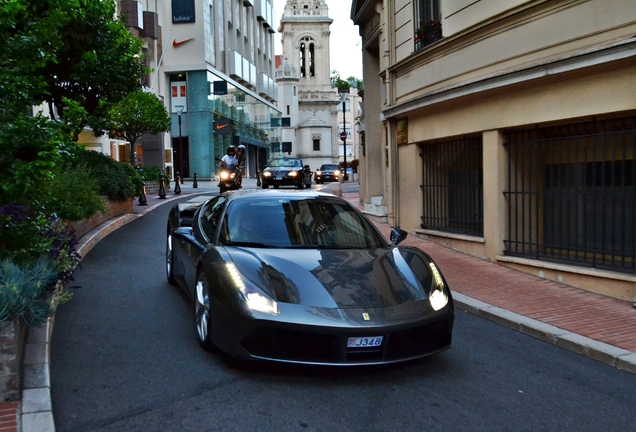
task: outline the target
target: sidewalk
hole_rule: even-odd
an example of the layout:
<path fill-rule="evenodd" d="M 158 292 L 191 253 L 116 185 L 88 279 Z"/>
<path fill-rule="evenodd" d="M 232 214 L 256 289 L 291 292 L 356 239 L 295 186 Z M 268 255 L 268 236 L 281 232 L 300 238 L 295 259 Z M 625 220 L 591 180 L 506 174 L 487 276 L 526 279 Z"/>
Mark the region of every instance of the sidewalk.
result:
<path fill-rule="evenodd" d="M 416 247 L 431 255 L 441 269 L 450 287 L 457 308 L 493 321 L 523 333 L 599 361 L 616 368 L 636 374 L 636 311 L 629 302 L 613 299 L 516 271 L 436 244 L 411 233 L 402 244 Z M 43 345 L 44 384 L 37 386 L 35 396 L 24 394 L 30 390 L 23 390 L 21 402 L 0 402 L 0 432 L 35 432 L 54 431 L 48 374 L 48 348 L 50 341 L 46 340 Z M 200 180 L 195 189 L 191 180 L 187 178 L 180 195 L 175 195 L 173 189 L 167 190 L 165 200 L 155 195 L 147 196 L 147 205 L 140 205 L 137 198 L 134 203 L 134 215 L 127 215 L 107 222 L 80 240 L 81 255 L 86 255 L 95 244 L 109 233 L 153 210 L 158 206 L 189 196 L 198 200 L 218 193 L 217 181 Z M 341 197 L 362 210 L 359 193 L 344 192 Z M 388 224 L 376 223 L 382 234 L 389 238 L 391 228 Z M 256 179 L 244 179 L 244 187 L 256 187 Z"/>

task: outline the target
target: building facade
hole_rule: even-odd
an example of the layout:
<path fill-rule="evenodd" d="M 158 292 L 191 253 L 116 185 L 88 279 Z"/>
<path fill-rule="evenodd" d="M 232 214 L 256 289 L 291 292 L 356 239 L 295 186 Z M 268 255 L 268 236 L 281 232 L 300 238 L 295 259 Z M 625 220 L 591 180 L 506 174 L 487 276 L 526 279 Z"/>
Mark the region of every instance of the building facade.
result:
<path fill-rule="evenodd" d="M 280 112 L 276 106 L 278 87 L 274 80 L 274 39 L 276 16 L 270 0 L 242 0 L 173 0 L 162 2 L 168 36 L 164 42 L 166 47 L 162 64 L 164 81 L 160 86 L 166 94 L 166 102 L 173 119 L 170 147 L 172 148 L 174 170 L 181 172 L 182 177 L 192 177 L 195 172 L 199 178 L 213 178 L 218 170 L 216 159 L 224 155 L 229 145 L 245 145 L 247 149 L 246 177 L 255 176 L 260 167 L 266 163 L 271 144 L 280 141 Z"/>
<path fill-rule="evenodd" d="M 365 154 L 361 155 L 361 198 L 365 204 L 378 197 L 386 204 L 389 222 L 441 244 L 525 272 L 629 301 L 636 295 L 636 115 L 636 8 L 628 1 L 519 0 L 504 2 L 445 0 L 353 0 L 351 15 L 363 38 L 364 120 Z"/>

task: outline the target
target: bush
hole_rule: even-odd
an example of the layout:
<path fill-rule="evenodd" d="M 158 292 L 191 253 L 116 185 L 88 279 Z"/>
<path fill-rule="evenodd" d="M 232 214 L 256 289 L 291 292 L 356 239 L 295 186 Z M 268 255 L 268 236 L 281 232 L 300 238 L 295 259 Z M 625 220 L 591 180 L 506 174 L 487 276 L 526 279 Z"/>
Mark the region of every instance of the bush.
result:
<path fill-rule="evenodd" d="M 51 303 L 52 293 L 48 288 L 56 283 L 57 275 L 52 262 L 49 258 L 41 258 L 31 264 L 19 265 L 7 259 L 0 261 L 0 322 L 19 321 L 30 327 L 41 325 L 52 314 Z"/>
<path fill-rule="evenodd" d="M 159 168 L 155 166 L 144 166 L 141 170 L 141 175 L 145 181 L 160 181 L 160 178 L 164 175 L 163 171 Z"/>
<path fill-rule="evenodd" d="M 81 149 L 76 152 L 75 156 L 70 162 L 75 165 L 85 165 L 90 171 L 91 175 L 95 180 L 98 186 L 98 191 L 100 195 L 105 195 L 110 199 L 116 201 L 121 201 L 132 198 L 140 193 L 143 180 L 132 166 L 118 162 L 106 155 L 98 152 L 84 149 Z"/>
<path fill-rule="evenodd" d="M 66 220 L 75 221 L 85 219 L 99 211 L 105 213 L 105 207 L 99 193 L 99 186 L 96 180 L 93 178 L 89 168 L 84 165 L 75 166 L 63 170 L 55 176 L 48 191 L 51 198 L 50 208 L 60 218 Z"/>

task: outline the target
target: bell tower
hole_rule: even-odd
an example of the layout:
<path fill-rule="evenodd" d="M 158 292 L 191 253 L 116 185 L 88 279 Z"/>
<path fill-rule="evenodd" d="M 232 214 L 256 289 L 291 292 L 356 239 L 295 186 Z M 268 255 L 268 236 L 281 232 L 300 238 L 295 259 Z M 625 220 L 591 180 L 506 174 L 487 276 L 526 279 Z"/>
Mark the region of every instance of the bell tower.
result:
<path fill-rule="evenodd" d="M 282 35 L 281 39 L 284 62 L 277 72 L 277 82 L 279 86 L 279 92 L 290 93 L 298 98 L 291 103 L 297 105 L 289 110 L 291 113 L 289 127 L 283 130 L 283 136 L 292 141 L 292 156 L 301 157 L 314 171 L 325 163 L 338 163 L 338 141 L 336 137 L 337 128 L 336 121 L 339 99 L 335 90 L 331 88 L 330 49 L 330 26 L 333 21 L 328 15 L 328 7 L 325 0 L 287 0 L 278 30 Z M 293 82 L 284 70 L 294 70 L 295 74 Z M 283 113 L 288 112 L 288 104 L 283 107 Z"/>

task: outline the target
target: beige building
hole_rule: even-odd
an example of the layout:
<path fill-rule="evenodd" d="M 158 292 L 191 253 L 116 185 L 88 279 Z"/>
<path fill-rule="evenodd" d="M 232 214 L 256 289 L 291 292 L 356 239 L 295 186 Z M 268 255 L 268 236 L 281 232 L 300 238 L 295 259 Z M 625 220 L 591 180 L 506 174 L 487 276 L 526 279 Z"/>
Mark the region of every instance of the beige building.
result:
<path fill-rule="evenodd" d="M 381 203 L 386 206 L 390 223 L 457 250 L 545 278 L 630 301 L 636 294 L 636 53 L 636 10 L 632 0 L 513 0 L 506 2 L 451 0 L 353 0 L 351 14 L 363 37 L 364 116 L 363 120 L 365 152 L 361 156 L 360 194 L 365 205 Z"/>

